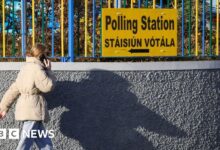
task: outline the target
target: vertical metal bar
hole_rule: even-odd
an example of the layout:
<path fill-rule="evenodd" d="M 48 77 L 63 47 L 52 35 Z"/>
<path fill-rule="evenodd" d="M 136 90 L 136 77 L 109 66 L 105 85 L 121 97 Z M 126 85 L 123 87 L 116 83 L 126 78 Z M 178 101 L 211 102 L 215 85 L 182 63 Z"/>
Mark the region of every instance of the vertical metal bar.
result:
<path fill-rule="evenodd" d="M 138 8 L 142 7 L 141 6 L 141 0 L 138 0 Z"/>
<path fill-rule="evenodd" d="M 111 8 L 111 0 L 108 0 L 108 8 Z"/>
<path fill-rule="evenodd" d="M 148 8 L 148 0 L 145 0 L 145 7 Z"/>
<path fill-rule="evenodd" d="M 174 8 L 177 9 L 177 0 L 175 0 Z"/>
<path fill-rule="evenodd" d="M 191 53 L 191 19 L 192 15 L 191 17 L 192 11 L 192 0 L 189 0 L 190 4 L 189 5 L 189 19 L 188 32 L 188 38 L 189 36 L 188 44 L 189 42 L 188 47 L 188 52 L 190 57 Z"/>
<path fill-rule="evenodd" d="M 103 1 L 102 0 L 100 1 L 101 5 L 100 3 L 101 13 L 101 17 L 100 30 L 100 54 L 102 57 L 102 11 Z"/>
<path fill-rule="evenodd" d="M 153 0 L 153 9 L 157 8 L 156 7 L 156 0 Z"/>
<path fill-rule="evenodd" d="M 95 31 L 96 33 L 96 17 L 95 19 L 96 11 L 96 0 L 93 0 L 93 52 L 92 56 L 95 57 L 95 55 L 96 51 L 95 53 L 96 43 L 95 42 L 96 36 Z"/>
<path fill-rule="evenodd" d="M 163 6 L 163 0 L 160 0 L 160 8 L 164 7 Z"/>
<path fill-rule="evenodd" d="M 198 56 L 198 0 L 196 0 L 196 24 L 195 29 L 196 27 L 195 32 L 195 55 Z"/>
<path fill-rule="evenodd" d="M 45 20 L 44 7 L 44 0 L 41 0 L 41 8 L 42 22 L 42 43 L 45 43 L 45 35 L 44 31 L 45 27 Z"/>
<path fill-rule="evenodd" d="M 32 46 L 36 45 L 35 44 L 35 0 L 32 0 Z"/>
<path fill-rule="evenodd" d="M 211 57 L 212 53 L 212 0 L 210 0 L 210 42 L 209 40 L 210 46 L 210 52 L 209 53 Z"/>
<path fill-rule="evenodd" d="M 217 16 L 216 25 L 216 54 L 218 57 L 219 53 L 219 2 L 220 1 L 216 0 L 216 12 Z"/>
<path fill-rule="evenodd" d="M 170 0 L 167 0 L 167 8 L 171 7 L 170 6 Z"/>
<path fill-rule="evenodd" d="M 12 23 L 13 28 L 12 35 L 13 33 L 12 46 L 12 55 L 15 56 L 15 4 L 14 0 L 13 1 L 13 7 L 12 5 L 13 9 L 13 13 L 12 11 L 13 15 L 13 25 Z"/>
<path fill-rule="evenodd" d="M 182 0 L 182 56 L 184 56 L 184 38 L 185 40 L 184 35 L 184 0 Z"/>
<path fill-rule="evenodd" d="M 88 0 L 85 0 L 85 46 L 84 44 L 85 48 L 85 57 L 87 57 L 87 45 L 88 35 L 88 31 L 87 30 L 88 24 L 87 19 L 88 21 L 88 14 L 87 16 L 88 12 Z"/>
<path fill-rule="evenodd" d="M 3 41 L 3 46 L 2 44 L 3 48 L 3 57 L 5 57 L 5 50 L 6 52 L 5 42 L 6 38 L 5 40 L 5 0 L 2 0 L 2 27 L 3 39 L 2 43 Z"/>
<path fill-rule="evenodd" d="M 77 20 L 77 34 L 78 32 L 77 37 L 77 56 L 80 56 L 80 10 L 81 9 L 77 8 L 77 15 L 78 13 Z"/>
<path fill-rule="evenodd" d="M 133 0 L 131 0 L 131 8 L 133 8 Z"/>
<path fill-rule="evenodd" d="M 206 0 L 203 0 L 202 9 L 203 7 L 202 18 L 202 56 L 205 56 L 205 24 L 206 26 L 205 21 L 205 4 Z"/>
<path fill-rule="evenodd" d="M 22 57 L 25 57 L 26 55 L 26 0 L 23 0 L 20 2 L 22 3 L 21 6 L 22 4 L 21 8 L 22 6 L 21 11 L 22 27 Z"/>
<path fill-rule="evenodd" d="M 118 0 L 115 0 L 116 4 L 115 8 L 118 8 Z"/>
<path fill-rule="evenodd" d="M 64 0 L 61 0 L 61 56 L 64 57 Z"/>
<path fill-rule="evenodd" d="M 51 43 L 52 46 L 52 57 L 54 57 L 54 43 L 55 45 L 54 40 L 54 0 L 51 1 L 52 5 L 52 21 L 51 19 L 52 25 L 52 42 L 51 40 L 52 44 Z"/>
<path fill-rule="evenodd" d="M 68 0 L 68 54 L 70 58 L 70 61 L 73 62 L 74 60 L 74 0 Z"/>
<path fill-rule="evenodd" d="M 121 8 L 122 6 L 122 0 L 117 0 L 118 2 L 118 7 L 116 8 Z"/>

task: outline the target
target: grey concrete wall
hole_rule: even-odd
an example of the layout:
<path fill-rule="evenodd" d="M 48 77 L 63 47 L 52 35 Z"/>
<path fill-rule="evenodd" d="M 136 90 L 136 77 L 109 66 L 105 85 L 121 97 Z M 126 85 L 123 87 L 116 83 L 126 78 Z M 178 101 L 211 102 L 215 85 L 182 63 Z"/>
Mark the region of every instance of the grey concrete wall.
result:
<path fill-rule="evenodd" d="M 79 150 L 83 149 L 88 150 L 149 150 L 153 149 L 158 150 L 220 150 L 220 70 L 204 70 L 176 70 L 169 71 L 165 70 L 161 71 L 103 71 L 99 70 L 83 71 L 55 71 L 58 81 L 54 92 L 45 95 L 48 101 L 51 118 L 51 121 L 45 125 L 47 129 L 54 129 L 56 132 L 53 141 L 55 150 Z M 3 95 L 9 86 L 15 80 L 18 71 L 0 71 L 0 98 Z M 19 128 L 23 124 L 14 121 L 14 105 L 6 118 L 0 122 L 0 128 Z M 0 140 L 0 150 L 15 150 L 18 140 L 8 140 Z"/>

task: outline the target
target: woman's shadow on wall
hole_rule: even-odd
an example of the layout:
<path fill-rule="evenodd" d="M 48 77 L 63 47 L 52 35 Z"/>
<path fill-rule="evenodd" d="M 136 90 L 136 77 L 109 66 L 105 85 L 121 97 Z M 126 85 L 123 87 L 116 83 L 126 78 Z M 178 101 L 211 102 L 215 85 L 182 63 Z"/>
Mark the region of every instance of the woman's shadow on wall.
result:
<path fill-rule="evenodd" d="M 138 102 L 138 98 L 132 93 L 128 91 L 130 84 L 129 82 L 120 76 L 112 72 L 106 71 L 94 71 L 96 70 L 90 72 L 89 76 L 90 77 L 79 82 L 62 81 L 58 82 L 54 92 L 46 95 L 48 102 L 49 110 L 60 106 L 64 106 L 70 110 L 61 114 L 60 129 L 65 136 L 78 140 L 85 149 L 90 150 L 148 150 L 155 149 L 150 141 L 149 141 L 134 129 L 138 127 L 142 127 L 149 131 L 164 135 L 178 137 L 185 137 L 186 133 L 170 123 L 157 114 Z"/>

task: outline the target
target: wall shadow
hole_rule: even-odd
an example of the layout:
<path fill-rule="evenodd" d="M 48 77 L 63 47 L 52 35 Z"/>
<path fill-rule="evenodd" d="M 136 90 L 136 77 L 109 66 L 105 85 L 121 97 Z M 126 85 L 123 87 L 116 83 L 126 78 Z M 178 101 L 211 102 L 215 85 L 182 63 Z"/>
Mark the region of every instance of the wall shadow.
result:
<path fill-rule="evenodd" d="M 65 136 L 78 140 L 86 150 L 151 150 L 155 149 L 150 141 L 145 138 L 134 129 L 139 126 L 143 127 L 147 130 L 160 134 L 179 138 L 187 136 L 185 132 L 170 123 L 154 112 L 153 112 L 146 107 L 138 103 L 138 98 L 132 93 L 128 91 L 130 85 L 129 82 L 113 72 L 96 70 L 90 72 L 88 79 L 84 79 L 80 82 L 58 81 L 54 92 L 45 95 L 47 97 L 49 110 L 60 106 L 64 106 L 70 110 L 65 112 L 61 115 L 60 130 Z"/>

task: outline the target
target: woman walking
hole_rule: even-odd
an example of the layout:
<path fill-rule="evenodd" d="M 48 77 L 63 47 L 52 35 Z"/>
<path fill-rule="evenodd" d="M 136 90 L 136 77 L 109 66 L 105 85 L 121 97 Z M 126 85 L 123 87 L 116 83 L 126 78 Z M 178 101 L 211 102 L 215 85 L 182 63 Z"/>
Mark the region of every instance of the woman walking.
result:
<path fill-rule="evenodd" d="M 1 101 L 0 106 L 0 119 L 3 119 L 11 106 L 15 101 L 18 98 L 15 109 L 15 119 L 23 122 L 23 126 L 19 143 L 16 150 L 30 150 L 34 141 L 40 150 L 52 150 L 52 144 L 51 140 L 48 136 L 42 137 L 37 136 L 36 138 L 29 137 L 23 133 L 28 133 L 32 130 L 45 131 L 43 124 L 43 122 L 47 122 L 49 119 L 49 115 L 47 107 L 47 103 L 45 99 L 41 93 L 46 93 L 50 92 L 54 88 L 56 79 L 51 70 L 51 63 L 49 59 L 47 59 L 47 52 L 46 47 L 42 44 L 35 44 L 31 51 L 31 57 L 26 57 L 26 63 L 21 69 L 15 81 L 9 88 L 4 95 Z"/>

